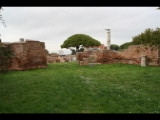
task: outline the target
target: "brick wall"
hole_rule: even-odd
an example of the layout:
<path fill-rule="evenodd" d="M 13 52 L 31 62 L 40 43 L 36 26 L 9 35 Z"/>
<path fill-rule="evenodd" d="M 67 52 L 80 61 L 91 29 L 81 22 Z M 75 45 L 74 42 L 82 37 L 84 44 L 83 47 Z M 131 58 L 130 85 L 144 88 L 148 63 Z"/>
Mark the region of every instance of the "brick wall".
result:
<path fill-rule="evenodd" d="M 123 57 L 121 58 L 127 59 L 131 61 L 135 64 L 140 64 L 141 58 L 141 56 L 146 56 L 147 60 L 147 64 L 150 65 L 159 65 L 160 55 L 159 53 L 160 49 L 159 47 L 153 46 L 136 45 L 131 45 L 133 46 L 129 46 L 127 50 L 126 48 L 123 52 L 118 53 Z"/>
<path fill-rule="evenodd" d="M 135 45 L 131 45 L 133 46 L 129 46 L 129 48 L 124 50 L 125 51 L 119 52 L 108 50 L 104 50 L 90 51 L 81 52 L 77 53 L 77 60 L 79 60 L 79 63 L 83 65 L 84 62 L 81 62 L 85 60 L 85 64 L 86 63 L 90 61 L 87 61 L 90 56 L 91 55 L 95 55 L 95 63 L 107 64 L 108 63 L 118 63 L 135 64 L 140 64 L 141 62 L 141 56 L 146 56 L 148 66 L 149 65 L 156 65 L 156 66 L 160 65 L 160 51 L 159 47 L 151 46 Z"/>
<path fill-rule="evenodd" d="M 45 48 L 45 43 L 43 42 L 35 41 L 31 40 L 27 40 L 22 42 L 16 42 L 8 44 L 10 45 L 13 52 L 13 55 L 9 68 L 7 69 L 12 70 L 22 70 L 38 68 L 43 68 L 47 67 L 47 50 Z"/>
<path fill-rule="evenodd" d="M 70 62 L 75 61 L 75 57 L 77 56 L 73 55 L 64 55 L 62 56 L 58 54 L 48 54 L 47 57 L 47 61 L 48 63 L 52 63 L 61 62 L 59 63 Z"/>

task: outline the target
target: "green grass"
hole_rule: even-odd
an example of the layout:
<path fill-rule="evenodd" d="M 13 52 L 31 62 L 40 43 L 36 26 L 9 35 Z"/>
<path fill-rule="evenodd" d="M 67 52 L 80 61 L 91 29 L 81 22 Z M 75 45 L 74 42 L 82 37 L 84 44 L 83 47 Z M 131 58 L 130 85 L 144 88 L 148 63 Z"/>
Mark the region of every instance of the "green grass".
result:
<path fill-rule="evenodd" d="M 147 66 L 145 67 L 140 67 L 140 65 L 114 64 L 110 64 L 91 66 L 80 66 L 76 63 L 56 63 L 52 64 L 49 64 L 47 68 L 43 69 L 20 71 L 11 71 L 5 74 L 0 74 L 0 113 L 160 113 L 160 67 Z"/>

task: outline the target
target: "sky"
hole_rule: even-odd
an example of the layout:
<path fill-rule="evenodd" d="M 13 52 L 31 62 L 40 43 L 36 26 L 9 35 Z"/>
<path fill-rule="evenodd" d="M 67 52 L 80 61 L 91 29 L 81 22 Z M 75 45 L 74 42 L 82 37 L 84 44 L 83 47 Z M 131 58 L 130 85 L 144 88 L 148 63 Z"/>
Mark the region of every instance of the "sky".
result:
<path fill-rule="evenodd" d="M 86 34 L 99 41 L 106 46 L 107 42 L 107 31 L 104 29 L 110 29 L 111 31 L 110 35 L 111 39 L 111 44 L 121 45 L 127 42 L 131 42 L 133 37 L 143 32 L 148 28 L 155 29 L 160 27 L 160 10 L 155 9 L 159 6 L 149 7 L 107 7 L 109 6 L 103 7 L 57 7 L 2 7 L 3 9 L 1 12 L 2 16 L 5 21 L 6 27 L 4 27 L 1 21 L 0 26 L 0 30 L 1 38 L 2 42 L 17 42 L 21 38 L 34 40 L 42 42 L 45 42 L 45 48 L 51 53 L 58 53 L 63 51 L 64 54 L 70 54 L 71 52 L 70 50 L 65 48 L 61 49 L 60 47 L 67 38 L 73 35 L 78 34 Z"/>

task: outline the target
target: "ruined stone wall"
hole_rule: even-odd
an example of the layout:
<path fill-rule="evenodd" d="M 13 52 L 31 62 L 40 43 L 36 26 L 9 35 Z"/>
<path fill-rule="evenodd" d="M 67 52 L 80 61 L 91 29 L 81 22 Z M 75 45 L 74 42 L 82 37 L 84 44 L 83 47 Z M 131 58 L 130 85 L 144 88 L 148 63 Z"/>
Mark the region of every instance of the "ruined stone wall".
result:
<path fill-rule="evenodd" d="M 45 48 L 45 44 L 46 43 L 37 41 L 29 40 L 25 40 L 27 41 L 20 42 L 10 43 L 11 48 L 13 52 L 13 55 L 9 68 L 7 69 L 12 70 L 22 70 L 38 68 L 43 68 L 47 67 L 47 50 Z"/>
<path fill-rule="evenodd" d="M 52 63 L 59 62 L 58 56 L 60 55 L 57 54 L 48 54 L 47 57 L 47 61 L 48 63 Z"/>
<path fill-rule="evenodd" d="M 97 53 L 97 62 L 102 63 L 115 63 L 120 61 L 121 60 L 121 56 L 116 52 L 108 50 L 102 50 L 98 52 Z"/>
<path fill-rule="evenodd" d="M 115 63 L 120 62 L 121 58 L 121 56 L 116 52 L 115 52 L 108 50 L 99 50 L 95 51 L 89 51 L 81 52 L 77 53 L 77 59 L 81 65 L 87 65 L 89 63 L 97 63 L 97 64 L 99 63 L 104 64 L 111 63 Z"/>
<path fill-rule="evenodd" d="M 100 50 L 87 50 L 83 52 L 77 52 L 76 57 L 77 60 L 80 65 L 88 65 L 89 63 L 94 64 L 92 63 L 97 63 L 97 52 L 98 54 Z"/>
<path fill-rule="evenodd" d="M 159 51 L 160 50 L 159 47 L 153 46 L 136 45 L 135 45 L 132 45 L 127 48 L 129 49 L 126 49 L 122 52 L 119 53 L 123 59 L 129 60 L 131 62 L 135 64 L 140 64 L 141 58 L 141 56 L 146 56 L 148 66 L 149 65 L 159 65 L 160 56 Z"/>
<path fill-rule="evenodd" d="M 112 63 L 118 63 L 135 64 L 141 64 L 141 56 L 146 56 L 146 60 L 148 65 L 160 65 L 160 49 L 158 47 L 152 46 L 153 47 L 149 46 L 137 45 L 132 45 L 134 46 L 129 46 L 129 48 L 121 52 L 117 52 L 109 50 L 104 50 L 90 51 L 81 52 L 77 53 L 77 59 L 81 65 L 86 65 L 91 62 L 93 62 L 88 59 L 92 56 L 90 55 L 94 55 L 95 60 L 94 63 L 99 63 L 103 64 Z"/>
<path fill-rule="evenodd" d="M 47 62 L 50 63 L 55 63 L 59 62 L 62 63 L 75 61 L 75 57 L 77 56 L 73 55 L 67 55 L 61 56 L 57 54 L 48 54 L 47 57 Z"/>

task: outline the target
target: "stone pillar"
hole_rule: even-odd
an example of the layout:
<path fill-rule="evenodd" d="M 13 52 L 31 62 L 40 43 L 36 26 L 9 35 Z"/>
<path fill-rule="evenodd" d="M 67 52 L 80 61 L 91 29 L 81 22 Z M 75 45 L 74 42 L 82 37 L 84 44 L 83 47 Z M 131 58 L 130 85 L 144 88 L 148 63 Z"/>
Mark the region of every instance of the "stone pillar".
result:
<path fill-rule="evenodd" d="M 107 32 L 107 50 L 110 50 L 110 29 L 105 29 Z"/>
<path fill-rule="evenodd" d="M 144 66 L 146 66 L 146 56 L 141 56 L 141 64 L 142 68 Z"/>

